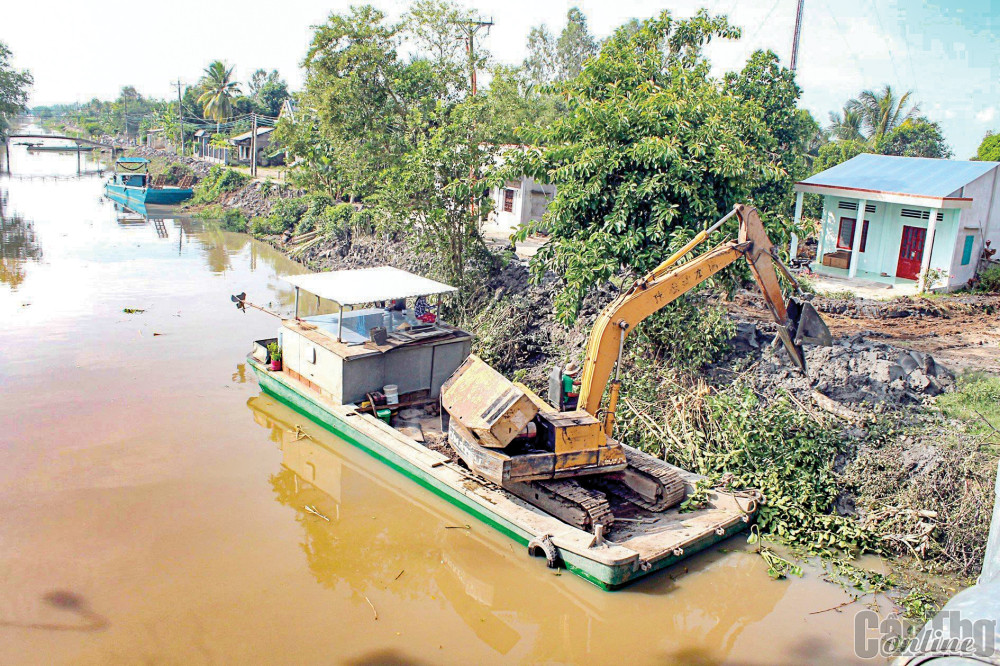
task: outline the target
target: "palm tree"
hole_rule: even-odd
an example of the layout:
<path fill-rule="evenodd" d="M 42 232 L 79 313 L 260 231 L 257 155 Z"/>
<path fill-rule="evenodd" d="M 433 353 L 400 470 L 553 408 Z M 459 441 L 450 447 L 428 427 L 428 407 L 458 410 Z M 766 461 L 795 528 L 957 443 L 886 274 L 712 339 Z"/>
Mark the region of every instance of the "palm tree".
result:
<path fill-rule="evenodd" d="M 197 100 L 202 104 L 205 117 L 216 120 L 218 133 L 222 120 L 228 119 L 232 112 L 232 101 L 234 96 L 240 93 L 240 84 L 232 78 L 235 66 L 227 67 L 223 61 L 217 60 L 209 64 L 205 69 L 200 83 L 204 90 Z"/>
<path fill-rule="evenodd" d="M 919 112 L 919 105 L 915 104 L 908 109 L 906 108 L 913 91 L 908 91 L 897 97 L 891 86 L 887 85 L 880 91 L 865 90 L 855 99 L 850 100 L 845 107 L 860 114 L 863 128 L 867 132 L 868 138 L 877 141 L 887 134 L 891 132 L 906 120 L 915 117 Z"/>
<path fill-rule="evenodd" d="M 835 139 L 842 140 L 849 140 L 864 141 L 865 137 L 862 131 L 862 116 L 858 111 L 845 106 L 843 113 L 831 112 L 829 114 L 830 122 L 829 131 Z"/>

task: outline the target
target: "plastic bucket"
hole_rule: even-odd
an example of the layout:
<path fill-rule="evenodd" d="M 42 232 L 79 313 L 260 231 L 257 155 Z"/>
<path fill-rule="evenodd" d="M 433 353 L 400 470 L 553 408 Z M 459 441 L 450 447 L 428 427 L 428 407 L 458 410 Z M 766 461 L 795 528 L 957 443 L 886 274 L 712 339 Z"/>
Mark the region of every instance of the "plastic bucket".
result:
<path fill-rule="evenodd" d="M 390 405 L 395 405 L 399 403 L 398 396 L 398 386 L 394 384 L 390 384 L 383 387 L 383 391 L 386 397 L 386 403 Z"/>
<path fill-rule="evenodd" d="M 391 414 L 391 410 L 387 409 L 381 409 L 376 412 L 378 418 L 388 424 L 390 424 Z"/>

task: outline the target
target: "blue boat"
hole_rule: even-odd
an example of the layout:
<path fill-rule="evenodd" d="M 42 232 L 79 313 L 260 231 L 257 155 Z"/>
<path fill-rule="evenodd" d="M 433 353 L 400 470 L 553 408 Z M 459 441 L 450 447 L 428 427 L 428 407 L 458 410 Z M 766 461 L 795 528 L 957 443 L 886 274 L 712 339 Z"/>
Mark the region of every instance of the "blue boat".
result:
<path fill-rule="evenodd" d="M 108 197 L 128 207 L 151 205 L 171 205 L 180 203 L 194 195 L 189 183 L 181 182 L 180 186 L 161 185 L 153 181 L 148 171 L 149 159 L 138 157 L 123 157 L 116 160 L 114 174 L 105 185 L 105 192 Z"/>

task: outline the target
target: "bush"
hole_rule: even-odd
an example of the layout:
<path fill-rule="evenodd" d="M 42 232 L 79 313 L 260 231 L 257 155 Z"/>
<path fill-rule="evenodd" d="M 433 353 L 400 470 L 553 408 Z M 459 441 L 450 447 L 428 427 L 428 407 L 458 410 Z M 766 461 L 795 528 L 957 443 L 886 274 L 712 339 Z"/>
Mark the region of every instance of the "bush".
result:
<path fill-rule="evenodd" d="M 255 236 L 259 236 L 276 235 L 282 233 L 284 229 L 280 222 L 272 217 L 256 217 L 249 221 L 248 227 L 251 234 Z"/>
<path fill-rule="evenodd" d="M 324 214 L 324 233 L 331 235 L 338 235 L 351 226 L 355 212 L 354 207 L 350 204 L 344 203 L 326 207 Z"/>
<path fill-rule="evenodd" d="M 1000 293 L 1000 264 L 991 264 L 979 273 L 978 291 L 991 293 Z"/>
<path fill-rule="evenodd" d="M 192 203 L 197 204 L 214 202 L 224 193 L 235 191 L 246 185 L 249 181 L 249 177 L 237 171 L 217 166 L 213 166 L 205 177 L 196 186 Z"/>
<path fill-rule="evenodd" d="M 185 165 L 176 163 L 172 163 L 162 172 L 165 184 L 174 185 L 178 184 L 183 177 L 193 173 L 191 168 Z"/>
<path fill-rule="evenodd" d="M 735 326 L 722 307 L 699 307 L 686 298 L 674 302 L 646 319 L 637 330 L 638 338 L 650 357 L 664 359 L 676 370 L 693 372 L 718 359 L 729 349 L 729 343 L 735 332 Z"/>

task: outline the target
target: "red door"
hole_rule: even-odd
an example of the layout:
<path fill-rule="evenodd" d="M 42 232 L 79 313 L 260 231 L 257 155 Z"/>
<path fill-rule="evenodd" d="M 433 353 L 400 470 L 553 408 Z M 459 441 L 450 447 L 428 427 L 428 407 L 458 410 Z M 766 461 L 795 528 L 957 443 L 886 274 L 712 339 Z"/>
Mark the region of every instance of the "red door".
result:
<path fill-rule="evenodd" d="M 901 243 L 896 275 L 905 279 L 917 280 L 920 272 L 926 235 L 926 228 L 904 226 L 902 234 Z"/>

